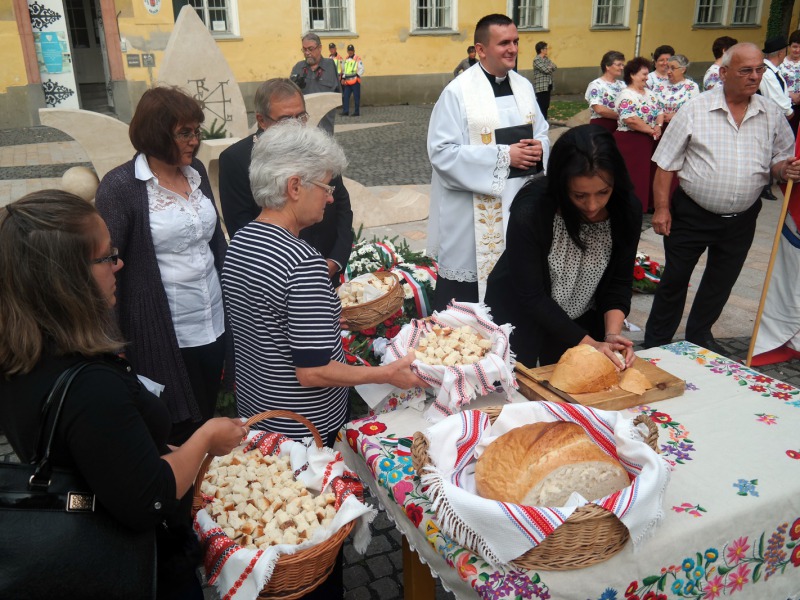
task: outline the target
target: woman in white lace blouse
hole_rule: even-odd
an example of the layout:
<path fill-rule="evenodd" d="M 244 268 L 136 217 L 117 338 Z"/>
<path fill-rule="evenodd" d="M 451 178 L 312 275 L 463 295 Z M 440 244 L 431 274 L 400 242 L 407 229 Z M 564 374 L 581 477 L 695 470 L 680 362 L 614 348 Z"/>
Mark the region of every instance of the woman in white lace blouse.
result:
<path fill-rule="evenodd" d="M 127 267 L 117 281 L 117 307 L 121 330 L 127 342 L 126 355 L 136 372 L 164 386 L 161 396 L 170 410 L 174 428 L 169 442 L 178 446 L 213 415 L 225 356 L 223 303 L 219 276 L 226 247 L 205 168 L 196 158 L 202 136 L 200 126 L 205 117 L 198 102 L 178 88 L 155 87 L 142 96 L 130 125 L 129 135 L 137 154 L 133 159 L 108 173 L 98 188 L 96 204 Z"/>

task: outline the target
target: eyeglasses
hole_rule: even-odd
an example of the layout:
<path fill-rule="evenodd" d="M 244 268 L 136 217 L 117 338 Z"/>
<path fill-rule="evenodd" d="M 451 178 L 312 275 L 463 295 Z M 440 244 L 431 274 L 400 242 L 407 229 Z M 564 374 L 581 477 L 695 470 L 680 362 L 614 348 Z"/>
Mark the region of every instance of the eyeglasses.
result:
<path fill-rule="evenodd" d="M 310 114 L 304 111 L 296 115 L 286 115 L 279 117 L 276 120 L 268 115 L 263 115 L 265 119 L 267 119 L 275 123 L 279 123 L 284 122 L 295 119 L 305 124 L 309 120 Z"/>
<path fill-rule="evenodd" d="M 119 252 L 117 248 L 111 248 L 111 254 L 107 256 L 91 260 L 89 264 L 97 264 L 112 263 L 115 267 L 118 263 L 119 257 Z"/>
<path fill-rule="evenodd" d="M 736 73 L 739 77 L 747 77 L 754 73 L 761 75 L 766 71 L 767 67 L 765 65 L 761 65 L 757 67 L 742 68 L 737 70 Z"/>
<path fill-rule="evenodd" d="M 668 71 L 675 71 L 683 69 L 687 68 L 686 67 L 676 66 L 669 65 L 667 68 Z"/>
<path fill-rule="evenodd" d="M 336 190 L 336 186 L 331 186 L 315 180 L 311 180 L 312 184 L 317 186 L 325 191 L 327 195 L 332 196 Z"/>
<path fill-rule="evenodd" d="M 200 142 L 203 138 L 203 133 L 201 128 L 198 128 L 192 131 L 188 129 L 186 130 L 182 130 L 174 134 L 174 139 L 184 142 L 188 142 L 195 138 Z"/>
<path fill-rule="evenodd" d="M 314 45 L 316 46 L 308 47 L 302 47 L 302 52 L 305 54 L 309 54 L 314 51 L 320 47 L 320 45 Z"/>

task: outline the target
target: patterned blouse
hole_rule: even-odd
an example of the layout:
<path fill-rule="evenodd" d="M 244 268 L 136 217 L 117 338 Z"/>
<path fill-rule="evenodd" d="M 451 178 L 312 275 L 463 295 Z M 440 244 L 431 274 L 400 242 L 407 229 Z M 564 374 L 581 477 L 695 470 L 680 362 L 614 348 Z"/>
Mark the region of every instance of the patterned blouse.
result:
<path fill-rule="evenodd" d="M 671 84 L 665 87 L 661 94 L 658 95 L 658 99 L 664 112 L 671 113 L 675 112 L 687 101 L 700 94 L 699 87 L 693 80 L 685 79 L 677 84 Z"/>
<path fill-rule="evenodd" d="M 580 237 L 586 245 L 586 251 L 581 251 L 569 235 L 562 217 L 556 213 L 553 226 L 553 241 L 548 259 L 552 298 L 567 314 L 573 321 L 594 306 L 594 296 L 600 281 L 610 262 L 612 247 L 610 220 L 606 220 L 596 223 L 581 223 L 580 228 Z"/>
<path fill-rule="evenodd" d="M 653 91 L 645 88 L 644 93 L 640 94 L 633 90 L 627 87 L 620 92 L 617 98 L 617 103 L 619 115 L 618 124 L 618 131 L 634 131 L 625 124 L 625 119 L 632 117 L 638 117 L 644 121 L 646 125 L 654 127 L 658 116 L 663 110 L 659 101 Z"/>
<path fill-rule="evenodd" d="M 658 75 L 655 71 L 651 71 L 648 76 L 645 87 L 651 90 L 657 94 L 662 93 L 664 88 L 670 85 L 669 78 L 666 76 L 662 77 Z"/>
<path fill-rule="evenodd" d="M 609 82 L 601 78 L 597 78 L 588 85 L 585 96 L 585 100 L 590 106 L 590 119 L 603 118 L 591 108 L 595 105 L 600 105 L 616 111 L 616 99 L 618 94 L 625 86 L 624 82 L 620 80 L 616 80 L 613 82 Z"/>
<path fill-rule="evenodd" d="M 719 76 L 720 65 L 712 64 L 706 72 L 704 76 L 703 83 L 704 91 L 710 90 L 720 83 L 720 74 Z"/>
<path fill-rule="evenodd" d="M 787 92 L 796 93 L 800 92 L 800 61 L 796 62 L 790 61 L 787 56 L 779 66 L 778 71 L 783 77 L 787 85 Z"/>

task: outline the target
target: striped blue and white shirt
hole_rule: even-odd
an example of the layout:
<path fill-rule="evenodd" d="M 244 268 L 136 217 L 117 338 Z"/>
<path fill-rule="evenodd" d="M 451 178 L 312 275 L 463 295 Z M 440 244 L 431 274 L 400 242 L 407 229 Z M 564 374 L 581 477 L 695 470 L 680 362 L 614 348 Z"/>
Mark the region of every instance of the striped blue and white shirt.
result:
<path fill-rule="evenodd" d="M 240 417 L 248 417 L 266 410 L 289 410 L 303 415 L 314 424 L 323 438 L 343 425 L 347 413 L 348 387 L 302 387 L 297 379 L 295 369 L 322 366 L 333 360 L 344 363 L 340 326 L 341 304 L 329 280 L 326 261 L 315 249 L 286 230 L 276 225 L 253 221 L 239 231 L 229 247 L 222 272 L 223 293 L 233 334 L 236 365 L 236 394 Z M 304 425 L 288 419 L 270 419 L 254 427 L 279 432 L 296 439 L 309 435 Z"/>

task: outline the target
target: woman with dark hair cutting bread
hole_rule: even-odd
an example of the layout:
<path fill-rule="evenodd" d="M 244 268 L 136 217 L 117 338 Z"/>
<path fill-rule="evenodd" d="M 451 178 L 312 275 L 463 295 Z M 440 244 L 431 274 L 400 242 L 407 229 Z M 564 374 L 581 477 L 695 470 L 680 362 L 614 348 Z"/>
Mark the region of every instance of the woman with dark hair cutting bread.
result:
<path fill-rule="evenodd" d="M 586 125 L 574 128 L 559 138 L 552 150 L 546 177 L 534 180 L 521 189 L 512 203 L 504 253 L 489 276 L 485 301 L 491 307 L 494 320 L 499 323 L 510 322 L 515 328 L 509 341 L 518 360 L 529 367 L 554 363 L 569 348 L 582 343 L 591 345 L 608 356 L 620 369 L 624 366 L 614 352 L 621 352 L 628 367 L 634 360 L 632 342 L 621 334 L 624 320 L 630 309 L 633 266 L 638 243 L 642 217 L 641 206 L 635 196 L 624 163 L 611 134 L 602 128 Z"/>

